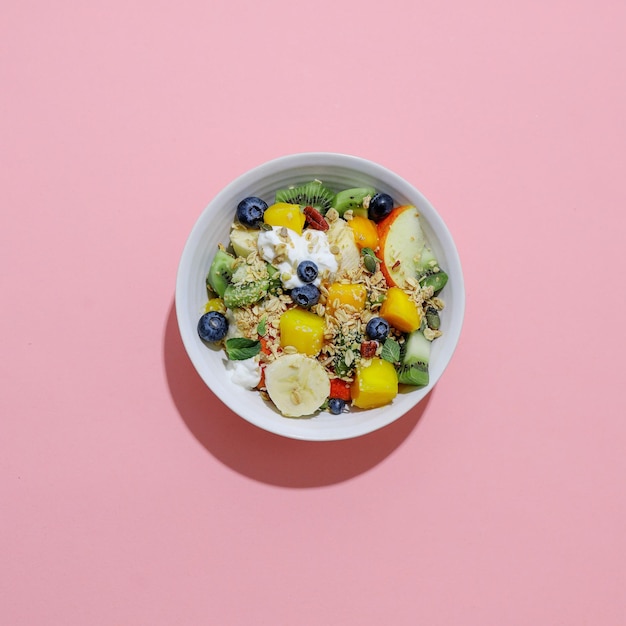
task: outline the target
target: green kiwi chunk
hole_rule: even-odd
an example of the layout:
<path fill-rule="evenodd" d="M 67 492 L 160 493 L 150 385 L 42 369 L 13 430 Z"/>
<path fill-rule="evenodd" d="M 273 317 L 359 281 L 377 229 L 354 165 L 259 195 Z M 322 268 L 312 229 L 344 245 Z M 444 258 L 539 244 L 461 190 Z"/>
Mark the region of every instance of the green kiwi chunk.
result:
<path fill-rule="evenodd" d="M 439 293 L 447 283 L 449 278 L 446 272 L 440 269 L 436 257 L 430 248 L 424 247 L 421 253 L 417 271 L 417 278 L 421 287 L 432 287 L 434 294 Z"/>
<path fill-rule="evenodd" d="M 405 342 L 401 362 L 397 370 L 399 383 L 416 386 L 423 386 L 428 384 L 429 378 L 430 343 L 420 329 L 409 334 Z"/>
<path fill-rule="evenodd" d="M 438 294 L 448 282 L 448 276 L 446 272 L 441 270 L 434 273 L 428 273 L 423 275 L 419 278 L 419 282 L 421 287 L 433 287 L 433 294 Z"/>
<path fill-rule="evenodd" d="M 267 264 L 268 280 L 268 292 L 273 295 L 281 295 L 283 291 L 282 286 L 282 282 L 280 276 L 280 272 L 277 268 L 270 264 Z"/>
<path fill-rule="evenodd" d="M 235 257 L 221 248 L 219 248 L 211 264 L 206 280 L 207 286 L 211 288 L 219 297 L 223 297 L 225 291 L 233 274 L 235 261 Z"/>
<path fill-rule="evenodd" d="M 341 191 L 336 194 L 332 207 L 333 206 L 342 217 L 347 210 L 352 210 L 354 215 L 362 215 L 366 218 L 368 211 L 363 205 L 365 198 L 371 198 L 377 193 L 374 187 L 363 187 L 359 188 L 353 188 Z"/>
<path fill-rule="evenodd" d="M 275 202 L 284 202 L 292 204 L 298 204 L 304 207 L 311 206 L 324 215 L 332 205 L 335 197 L 333 192 L 322 184 L 321 181 L 315 180 L 298 186 L 277 190 L 275 198 Z"/>
<path fill-rule="evenodd" d="M 427 326 L 432 330 L 439 330 L 441 322 L 438 310 L 432 306 L 427 306 L 425 310 L 425 315 Z"/>

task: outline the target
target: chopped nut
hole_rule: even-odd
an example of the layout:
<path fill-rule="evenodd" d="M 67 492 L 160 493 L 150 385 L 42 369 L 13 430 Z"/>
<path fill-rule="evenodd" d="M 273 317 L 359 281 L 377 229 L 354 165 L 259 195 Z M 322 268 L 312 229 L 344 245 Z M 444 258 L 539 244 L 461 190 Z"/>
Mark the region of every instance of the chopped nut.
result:
<path fill-rule="evenodd" d="M 442 335 L 442 332 L 439 330 L 433 330 L 427 327 L 428 328 L 425 328 L 423 332 L 424 336 L 427 340 L 432 341 Z"/>
<path fill-rule="evenodd" d="M 326 212 L 325 217 L 327 221 L 331 223 L 336 221 L 339 217 L 339 213 L 333 207 Z"/>
<path fill-rule="evenodd" d="M 348 349 L 345 354 L 344 358 L 346 365 L 350 366 L 354 361 L 355 357 L 354 353 L 352 349 Z"/>

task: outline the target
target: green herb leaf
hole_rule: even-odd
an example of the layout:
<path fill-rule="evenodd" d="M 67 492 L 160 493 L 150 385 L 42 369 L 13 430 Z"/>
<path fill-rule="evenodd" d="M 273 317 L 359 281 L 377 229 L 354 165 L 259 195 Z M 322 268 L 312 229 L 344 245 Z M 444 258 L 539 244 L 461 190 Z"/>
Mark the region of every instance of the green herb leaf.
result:
<path fill-rule="evenodd" d="M 389 362 L 393 363 L 397 363 L 400 359 L 401 351 L 399 343 L 392 338 L 388 337 L 383 345 L 381 353 L 381 358 Z"/>
<path fill-rule="evenodd" d="M 238 337 L 236 338 L 227 339 L 225 343 L 225 349 L 229 359 L 232 360 L 245 360 L 256 356 L 261 351 L 261 345 L 259 341 Z"/>
<path fill-rule="evenodd" d="M 266 334 L 267 328 L 266 317 L 263 317 L 259 322 L 257 328 L 257 332 L 259 336 L 263 336 Z"/>

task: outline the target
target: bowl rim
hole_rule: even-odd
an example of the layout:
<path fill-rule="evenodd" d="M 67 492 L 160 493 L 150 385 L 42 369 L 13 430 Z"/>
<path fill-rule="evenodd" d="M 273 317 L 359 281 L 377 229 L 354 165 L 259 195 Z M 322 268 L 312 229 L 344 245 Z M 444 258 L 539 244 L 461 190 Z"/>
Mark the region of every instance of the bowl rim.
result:
<path fill-rule="evenodd" d="M 394 422 L 416 406 L 428 395 L 444 373 L 458 345 L 465 315 L 465 284 L 459 254 L 451 233 L 438 211 L 416 187 L 390 169 L 376 162 L 358 156 L 335 152 L 301 152 L 281 156 L 267 161 L 248 170 L 235 178 L 214 195 L 197 217 L 185 241 L 176 276 L 175 305 L 178 328 L 185 350 L 195 369 L 203 381 L 220 401 L 240 417 L 262 429 L 287 438 L 314 441 L 329 441 L 355 438 L 380 429 Z M 266 177 L 287 170 L 303 168 L 317 167 L 350 169 L 368 177 L 383 179 L 403 196 L 418 199 L 423 206 L 428 207 L 430 215 L 426 221 L 431 227 L 437 222 L 439 243 L 446 250 L 447 262 L 446 271 L 455 279 L 455 316 L 458 321 L 455 328 L 447 330 L 446 355 L 439 355 L 439 375 L 424 388 L 410 391 L 416 395 L 416 401 L 407 408 L 393 403 L 384 407 L 384 416 L 374 421 L 364 420 L 344 430 L 330 432 L 316 428 L 301 428 L 302 423 L 310 423 L 316 418 L 296 419 L 283 418 L 277 423 L 269 423 L 262 417 L 242 411 L 232 394 L 226 393 L 205 376 L 202 365 L 195 356 L 197 332 L 183 324 L 188 302 L 184 301 L 186 279 L 190 270 L 193 252 L 205 230 L 204 222 L 213 205 L 221 206 L 237 188 L 249 186 Z"/>

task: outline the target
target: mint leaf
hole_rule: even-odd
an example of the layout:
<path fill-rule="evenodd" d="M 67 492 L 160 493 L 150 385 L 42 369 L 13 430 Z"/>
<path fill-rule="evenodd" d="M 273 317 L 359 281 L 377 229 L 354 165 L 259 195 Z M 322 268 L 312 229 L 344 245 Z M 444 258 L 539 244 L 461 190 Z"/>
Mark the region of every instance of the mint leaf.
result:
<path fill-rule="evenodd" d="M 266 319 L 264 316 L 259 322 L 257 328 L 257 333 L 260 337 L 265 335 L 267 330 L 266 323 Z"/>
<path fill-rule="evenodd" d="M 225 343 L 225 349 L 229 359 L 232 360 L 245 360 L 256 356 L 261 351 L 261 346 L 260 341 L 237 337 L 236 338 L 227 339 Z"/>
<path fill-rule="evenodd" d="M 381 358 L 392 363 L 397 363 L 400 359 L 401 350 L 398 342 L 391 338 L 387 338 L 383 346 L 381 353 Z"/>

